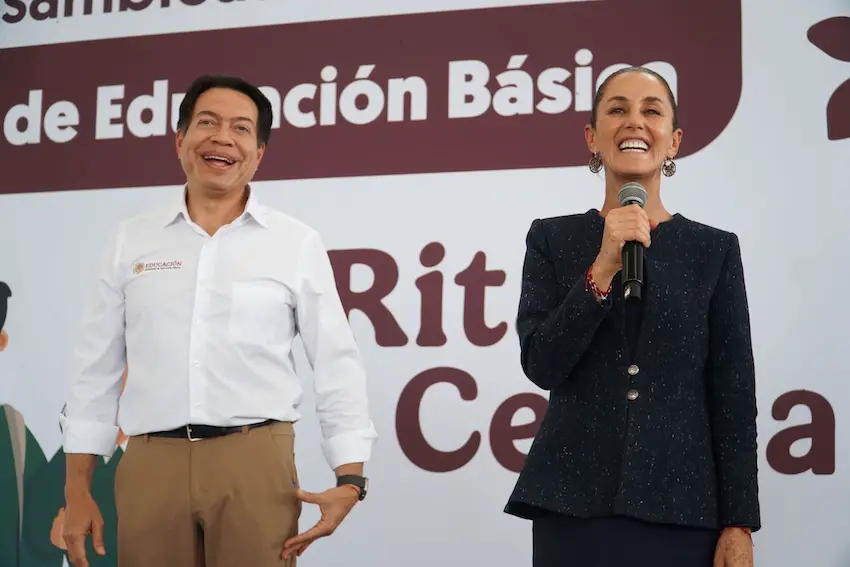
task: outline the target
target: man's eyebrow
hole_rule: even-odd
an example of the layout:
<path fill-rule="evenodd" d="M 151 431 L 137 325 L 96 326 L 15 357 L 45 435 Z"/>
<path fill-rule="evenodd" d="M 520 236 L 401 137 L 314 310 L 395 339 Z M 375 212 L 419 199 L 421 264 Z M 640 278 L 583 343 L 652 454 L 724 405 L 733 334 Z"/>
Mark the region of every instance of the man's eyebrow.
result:
<path fill-rule="evenodd" d="M 218 120 L 220 120 L 221 116 L 211 111 L 206 110 L 202 110 L 196 114 L 196 118 L 202 116 L 209 116 Z M 253 124 L 255 122 L 251 118 L 247 117 L 238 116 L 233 119 L 235 121 L 245 121 L 249 122 Z"/>

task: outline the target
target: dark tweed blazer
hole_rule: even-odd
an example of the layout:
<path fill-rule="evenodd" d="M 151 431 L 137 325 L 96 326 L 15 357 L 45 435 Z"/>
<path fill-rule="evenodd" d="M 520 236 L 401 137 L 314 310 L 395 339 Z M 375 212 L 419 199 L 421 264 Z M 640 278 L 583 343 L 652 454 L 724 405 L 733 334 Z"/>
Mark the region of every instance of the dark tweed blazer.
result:
<path fill-rule="evenodd" d="M 618 273 L 610 299 L 601 307 L 585 287 L 585 275 L 600 247 L 605 220 L 593 209 L 586 213 L 534 221 L 529 229 L 517 323 L 523 371 L 534 384 L 550 392 L 550 403 L 505 511 L 521 518 L 534 518 L 546 510 L 585 518 L 622 515 L 654 522 L 700 527 L 748 526 L 757 531 L 760 527 L 757 474 L 756 407 L 749 316 L 739 243 L 736 235 L 676 215 L 653 231 L 651 245 L 646 251 L 643 317 L 633 361 L 626 341 L 624 301 Z"/>

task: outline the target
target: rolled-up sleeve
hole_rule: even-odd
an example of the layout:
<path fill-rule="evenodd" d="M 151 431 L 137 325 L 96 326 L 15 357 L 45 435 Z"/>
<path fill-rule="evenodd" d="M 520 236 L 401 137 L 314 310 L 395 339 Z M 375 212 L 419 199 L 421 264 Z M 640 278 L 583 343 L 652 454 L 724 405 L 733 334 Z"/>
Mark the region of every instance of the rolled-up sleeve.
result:
<path fill-rule="evenodd" d="M 121 262 L 122 233 L 120 227 L 108 239 L 98 271 L 94 290 L 84 309 L 73 352 L 73 364 L 68 397 L 59 419 L 63 433 L 63 448 L 66 453 L 94 454 L 110 457 L 115 450 L 118 436 L 117 412 L 126 360 L 125 340 L 125 308 Z"/>
<path fill-rule="evenodd" d="M 299 281 L 296 314 L 298 328 L 308 360 L 314 373 L 315 405 L 323 436 L 323 454 L 333 470 L 344 464 L 365 462 L 369 460 L 377 435 L 369 414 L 365 368 L 338 294 L 329 257 L 318 234 L 312 233 L 307 238 L 302 249 L 298 266 Z"/>

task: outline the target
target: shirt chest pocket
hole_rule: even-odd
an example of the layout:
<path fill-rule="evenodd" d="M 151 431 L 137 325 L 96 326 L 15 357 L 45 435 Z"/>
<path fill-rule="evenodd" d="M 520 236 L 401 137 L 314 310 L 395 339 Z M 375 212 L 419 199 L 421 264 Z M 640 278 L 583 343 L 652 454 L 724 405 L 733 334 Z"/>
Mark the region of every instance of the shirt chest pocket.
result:
<path fill-rule="evenodd" d="M 276 342 L 291 333 L 294 323 L 293 313 L 295 305 L 294 296 L 285 285 L 275 282 L 238 282 L 231 285 L 231 307 L 228 322 L 228 331 L 231 338 L 239 343 L 261 343 Z"/>

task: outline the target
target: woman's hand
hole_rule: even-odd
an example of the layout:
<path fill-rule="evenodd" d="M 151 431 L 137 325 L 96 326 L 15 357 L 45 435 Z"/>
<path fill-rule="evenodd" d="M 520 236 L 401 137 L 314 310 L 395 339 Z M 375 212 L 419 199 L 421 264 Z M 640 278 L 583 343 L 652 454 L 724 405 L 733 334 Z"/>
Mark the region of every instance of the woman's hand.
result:
<path fill-rule="evenodd" d="M 713 567 L 753 567 L 754 563 L 753 555 L 752 542 L 749 532 L 742 528 L 731 528 L 723 530 L 719 538 L 716 548 Z"/>
<path fill-rule="evenodd" d="M 658 224 L 647 215 L 646 211 L 637 205 L 629 206 L 611 209 L 605 219 L 605 225 L 600 250 L 594 263 L 592 272 L 594 280 L 600 288 L 605 289 L 613 278 L 622 268 L 622 250 L 627 241 L 638 241 L 648 248 L 651 244 L 650 233 Z"/>

